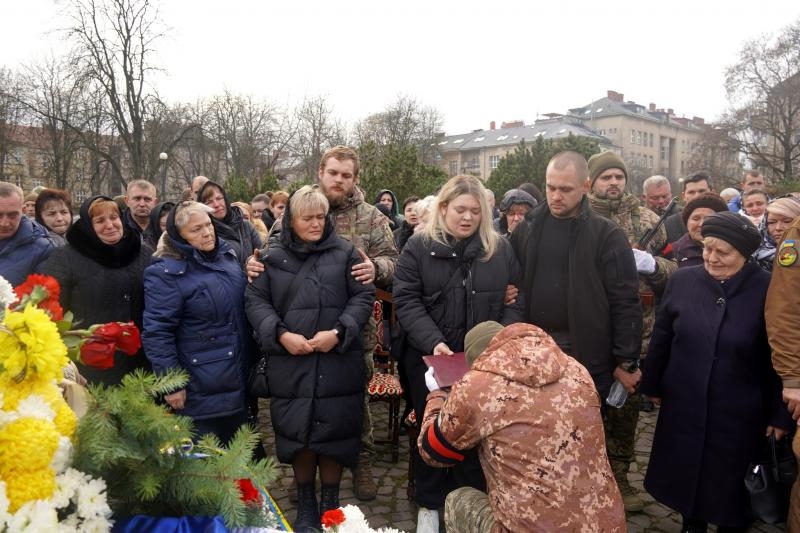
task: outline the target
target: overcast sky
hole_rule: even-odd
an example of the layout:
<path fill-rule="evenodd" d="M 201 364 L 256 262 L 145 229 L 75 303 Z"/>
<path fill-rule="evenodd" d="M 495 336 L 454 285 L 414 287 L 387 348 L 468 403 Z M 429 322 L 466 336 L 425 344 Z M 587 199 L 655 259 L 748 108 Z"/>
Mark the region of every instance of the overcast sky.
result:
<path fill-rule="evenodd" d="M 651 102 L 685 116 L 714 119 L 725 109 L 724 68 L 735 62 L 744 41 L 778 30 L 800 18 L 800 4 L 797 0 L 705 2 L 701 0 L 651 1 L 537 1 L 533 0 L 475 1 L 408 0 L 391 3 L 379 0 L 296 1 L 196 0 L 156 0 L 169 35 L 159 43 L 157 60 L 167 73 L 155 82 L 161 95 L 171 100 L 187 101 L 229 90 L 265 98 L 284 106 L 322 94 L 333 105 L 335 115 L 349 124 L 387 106 L 403 94 L 441 111 L 449 135 L 487 127 L 490 121 L 535 120 L 538 114 L 565 111 L 604 96 L 610 88 L 645 106 Z M 58 36 L 47 31 L 62 26 L 54 0 L 3 0 L 0 36 L 0 65 L 16 67 L 61 46 Z"/>

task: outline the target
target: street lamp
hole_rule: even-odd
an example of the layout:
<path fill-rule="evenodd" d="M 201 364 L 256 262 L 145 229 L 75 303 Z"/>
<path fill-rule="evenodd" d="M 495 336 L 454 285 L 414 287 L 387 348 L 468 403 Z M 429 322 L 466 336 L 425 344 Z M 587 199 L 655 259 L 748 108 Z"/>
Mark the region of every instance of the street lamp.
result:
<path fill-rule="evenodd" d="M 161 195 L 162 201 L 166 201 L 167 176 L 167 166 L 168 154 L 162 151 L 159 155 L 163 169 L 162 180 Z"/>

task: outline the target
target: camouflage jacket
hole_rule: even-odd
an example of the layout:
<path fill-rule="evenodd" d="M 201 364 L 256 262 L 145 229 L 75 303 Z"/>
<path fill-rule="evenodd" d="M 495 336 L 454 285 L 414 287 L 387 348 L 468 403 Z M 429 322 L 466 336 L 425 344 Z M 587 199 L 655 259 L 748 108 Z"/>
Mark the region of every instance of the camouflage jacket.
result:
<path fill-rule="evenodd" d="M 632 195 L 627 193 L 619 200 L 600 199 L 591 193 L 587 196 L 592 210 L 598 214 L 615 222 L 623 230 L 632 246 L 647 232 L 651 230 L 658 223 L 659 216 L 650 209 L 640 206 L 638 200 Z M 640 294 L 650 292 L 660 295 L 663 291 L 669 278 L 677 269 L 676 262 L 658 255 L 667 244 L 666 228 L 662 225 L 648 246 L 646 251 L 653 255 L 656 263 L 656 271 L 651 274 L 639 274 Z M 645 356 L 647 352 L 655 319 L 656 306 L 646 301 L 643 307 L 643 322 L 641 356 Z"/>
<path fill-rule="evenodd" d="M 338 235 L 351 242 L 358 248 L 365 252 L 375 265 L 376 273 L 374 282 L 377 287 L 384 288 L 391 285 L 398 253 L 388 219 L 372 205 L 365 203 L 363 191 L 356 186 L 354 192 L 343 206 L 331 210 L 331 215 Z"/>
<path fill-rule="evenodd" d="M 562 352 L 551 338 L 535 325 L 516 323 L 499 332 L 463 378 L 453 385 L 451 392 L 435 391 L 429 394 L 418 443 L 423 460 L 434 466 L 450 466 L 463 459 L 463 451 L 480 444 L 479 456 L 486 479 L 490 504 L 496 521 L 492 532 L 513 531 L 584 531 L 623 532 L 626 528 L 623 504 L 607 458 L 599 400 L 592 378 L 582 365 Z"/>

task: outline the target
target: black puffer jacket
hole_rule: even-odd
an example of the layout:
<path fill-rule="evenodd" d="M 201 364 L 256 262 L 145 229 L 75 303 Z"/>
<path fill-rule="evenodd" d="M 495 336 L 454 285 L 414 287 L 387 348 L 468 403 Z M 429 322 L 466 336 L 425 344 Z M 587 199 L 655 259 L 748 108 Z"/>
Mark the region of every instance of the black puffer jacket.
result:
<path fill-rule="evenodd" d="M 411 347 L 418 354 L 430 354 L 437 344 L 444 341 L 453 351 L 463 351 L 464 337 L 468 330 L 482 321 L 493 320 L 506 325 L 523 320 L 523 307 L 520 299 L 512 306 L 504 305 L 506 287 L 510 284 L 518 285 L 521 275 L 518 261 L 507 241 L 499 239 L 497 250 L 488 262 L 481 261 L 484 251 L 477 234 L 455 246 L 446 245 L 432 240 L 423 234 L 416 234 L 409 239 L 397 264 L 394 278 L 393 293 L 397 317 Z"/>
<path fill-rule="evenodd" d="M 612 383 L 612 373 L 617 364 L 638 359 L 641 346 L 642 330 L 642 312 L 638 292 L 638 276 L 632 252 L 626 236 L 614 222 L 595 213 L 588 207 L 588 198 L 583 198 L 578 216 L 574 218 L 570 234 L 569 260 L 567 276 L 567 304 L 572 354 L 590 372 L 602 397 L 606 395 Z M 520 260 L 524 274 L 520 292 L 529 303 L 536 295 L 528 293 L 533 285 L 533 280 L 543 224 L 550 211 L 547 204 L 541 204 L 528 214 L 511 235 L 510 242 Z M 526 316 L 531 316 L 528 308 Z"/>
<path fill-rule="evenodd" d="M 74 321 L 82 327 L 114 321 L 125 322 L 133 321 L 141 331 L 142 327 L 144 304 L 143 271 L 150 264 L 153 250 L 141 243 L 139 235 L 123 223 L 123 237 L 115 246 L 102 243 L 92 229 L 88 208 L 100 196 L 87 199 L 80 209 L 81 218 L 71 226 L 66 235 L 68 244 L 55 250 L 41 268 L 41 273 L 55 277 L 61 286 L 60 305 L 74 314 Z M 117 350 L 113 368 L 106 370 L 95 369 L 79 365 L 80 373 L 92 383 L 118 384 L 123 376 L 135 368 L 149 368 L 149 364 L 142 351 L 134 356 L 128 356 Z"/>
<path fill-rule="evenodd" d="M 358 458 L 363 412 L 363 396 L 366 384 L 361 334 L 370 316 L 374 299 L 374 286 L 360 284 L 350 276 L 351 267 L 362 261 L 353 245 L 337 236 L 328 216 L 323 237 L 316 243 L 303 243 L 294 237 L 294 232 L 284 227 L 278 239 L 270 243 L 266 259 L 266 270 L 246 289 L 245 300 L 247 317 L 252 325 L 263 354 L 268 356 L 267 370 L 271 396 L 271 416 L 276 438 L 277 456 L 283 462 L 290 462 L 295 453 L 304 448 L 329 457 L 346 466 L 354 466 Z M 340 329 L 341 339 L 331 352 L 297 356 L 291 356 L 277 340 L 286 331 L 300 334 L 310 339 L 318 332 L 335 328 Z M 318 259 L 294 294 L 287 294 L 294 278 L 304 263 L 315 255 Z M 285 298 L 291 299 L 284 317 L 279 315 L 279 310 Z M 292 221 L 288 213 L 283 223 Z"/>

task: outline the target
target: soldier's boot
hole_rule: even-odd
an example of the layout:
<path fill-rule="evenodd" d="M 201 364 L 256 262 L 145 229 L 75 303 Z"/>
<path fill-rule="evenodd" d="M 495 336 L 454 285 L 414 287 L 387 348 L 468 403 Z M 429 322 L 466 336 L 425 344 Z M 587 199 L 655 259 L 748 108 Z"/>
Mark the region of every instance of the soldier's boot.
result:
<path fill-rule="evenodd" d="M 357 499 L 364 501 L 373 500 L 377 494 L 377 487 L 374 481 L 371 466 L 370 458 L 368 454 L 364 453 L 360 453 L 357 467 L 353 471 L 353 492 Z"/>
<path fill-rule="evenodd" d="M 620 491 L 626 513 L 633 513 L 642 511 L 644 507 L 644 501 L 637 490 L 630 485 L 627 477 L 629 466 L 626 462 L 611 460 L 610 462 L 614 476 Z"/>

